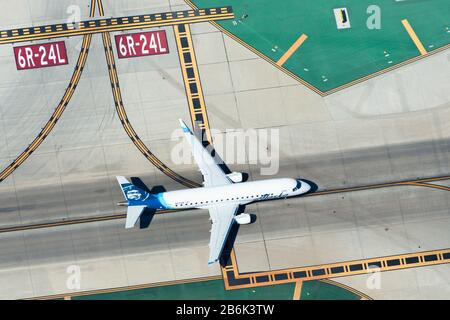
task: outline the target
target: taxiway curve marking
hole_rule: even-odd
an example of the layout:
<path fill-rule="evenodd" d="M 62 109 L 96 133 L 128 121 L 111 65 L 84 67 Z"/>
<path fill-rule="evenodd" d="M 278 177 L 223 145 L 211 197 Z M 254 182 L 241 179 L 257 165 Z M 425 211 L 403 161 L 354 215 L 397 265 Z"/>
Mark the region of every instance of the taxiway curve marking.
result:
<path fill-rule="evenodd" d="M 92 34 L 88 34 L 83 37 L 82 46 L 76 65 L 75 69 L 69 84 L 63 96 L 51 117 L 47 122 L 38 135 L 20 155 L 7 167 L 0 173 L 0 182 L 4 181 L 12 173 L 34 152 L 50 133 L 63 113 L 71 99 L 80 79 L 82 73 L 86 62 L 92 37 Z M 91 5 L 90 16 L 93 17 L 95 13 L 95 0 L 91 0 Z"/>

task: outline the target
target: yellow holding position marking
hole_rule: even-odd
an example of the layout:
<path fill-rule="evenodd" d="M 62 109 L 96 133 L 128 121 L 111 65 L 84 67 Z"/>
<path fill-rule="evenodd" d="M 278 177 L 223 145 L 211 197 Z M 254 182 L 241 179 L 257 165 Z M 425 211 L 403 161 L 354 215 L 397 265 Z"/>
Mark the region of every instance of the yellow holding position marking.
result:
<path fill-rule="evenodd" d="M 406 30 L 414 43 L 422 56 L 427 54 L 427 52 L 422 43 L 418 37 L 415 32 L 412 28 L 407 19 L 404 19 L 401 21 Z"/>

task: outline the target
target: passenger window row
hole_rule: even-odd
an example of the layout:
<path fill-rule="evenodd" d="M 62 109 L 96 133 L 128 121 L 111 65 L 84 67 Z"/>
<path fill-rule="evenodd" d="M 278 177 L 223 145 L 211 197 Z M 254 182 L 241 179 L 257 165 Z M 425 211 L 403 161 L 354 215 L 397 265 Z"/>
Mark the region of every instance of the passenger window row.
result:
<path fill-rule="evenodd" d="M 236 200 L 252 198 L 257 198 L 261 195 L 254 195 L 256 196 L 251 196 L 232 198 L 231 199 L 232 200 Z M 226 198 L 228 199 L 218 199 L 214 201 L 215 200 L 209 201 L 205 201 L 205 203 L 205 204 L 217 202 L 229 201 L 230 200 L 230 198 Z M 189 203 L 189 205 L 194 205 L 203 204 L 204 202 L 197 202 L 193 203 Z M 175 204 L 176 207 L 181 206 L 183 206 L 179 204 Z M 272 196 L 274 194 L 272 193 L 268 195 Z"/>

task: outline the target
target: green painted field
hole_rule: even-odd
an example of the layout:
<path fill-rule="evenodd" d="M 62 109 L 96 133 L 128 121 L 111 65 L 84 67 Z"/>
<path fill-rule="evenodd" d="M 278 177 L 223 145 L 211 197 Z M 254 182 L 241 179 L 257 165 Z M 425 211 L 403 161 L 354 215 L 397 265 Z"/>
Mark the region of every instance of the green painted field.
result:
<path fill-rule="evenodd" d="M 212 280 L 205 281 L 156 287 L 134 290 L 101 294 L 86 296 L 73 297 L 72 299 L 95 300 L 99 299 L 106 300 L 190 300 L 230 300 L 234 299 L 239 300 L 262 300 L 266 299 L 285 300 L 292 299 L 294 291 L 295 284 L 291 283 L 287 284 L 279 285 L 227 291 L 224 288 L 223 280 Z"/>
<path fill-rule="evenodd" d="M 289 300 L 293 299 L 295 283 L 251 288 L 226 291 L 223 285 L 223 280 L 211 280 L 204 281 L 147 288 L 132 290 L 72 297 L 73 300 L 266 300 L 270 299 L 277 300 Z M 303 283 L 301 299 L 313 300 L 337 299 L 342 300 L 358 300 L 359 296 L 343 288 L 319 281 L 308 281 Z"/>
<path fill-rule="evenodd" d="M 300 300 L 360 300 L 361 297 L 352 292 L 340 287 L 327 283 L 319 281 L 307 281 L 303 283 L 303 285 Z"/>
<path fill-rule="evenodd" d="M 237 19 L 218 22 L 221 26 L 272 60 L 277 61 L 302 33 L 309 37 L 303 44 L 285 63 L 284 67 L 315 87 L 324 92 L 418 56 L 419 52 L 401 23 L 402 18 L 408 20 L 428 52 L 450 43 L 450 8 L 448 0 L 288 0 L 281 2 L 266 0 L 192 0 L 197 7 L 211 7 L 231 5 Z M 332 8 L 347 7 L 351 29 L 337 29 Z M 380 9 L 380 29 L 369 29 L 366 22 L 370 16 L 367 12 L 369 5 L 377 5 Z"/>

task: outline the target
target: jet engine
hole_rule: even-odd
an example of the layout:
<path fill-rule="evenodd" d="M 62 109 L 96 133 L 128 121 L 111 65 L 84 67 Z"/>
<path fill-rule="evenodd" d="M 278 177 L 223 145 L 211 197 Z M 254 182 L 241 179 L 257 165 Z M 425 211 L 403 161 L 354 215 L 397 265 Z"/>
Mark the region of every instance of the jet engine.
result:
<path fill-rule="evenodd" d="M 244 213 L 238 215 L 234 218 L 237 223 L 241 225 L 243 224 L 247 224 L 251 223 L 251 218 L 250 214 Z"/>
<path fill-rule="evenodd" d="M 243 180 L 243 174 L 240 172 L 233 172 L 231 173 L 226 175 L 229 179 L 236 183 L 242 182 Z"/>

